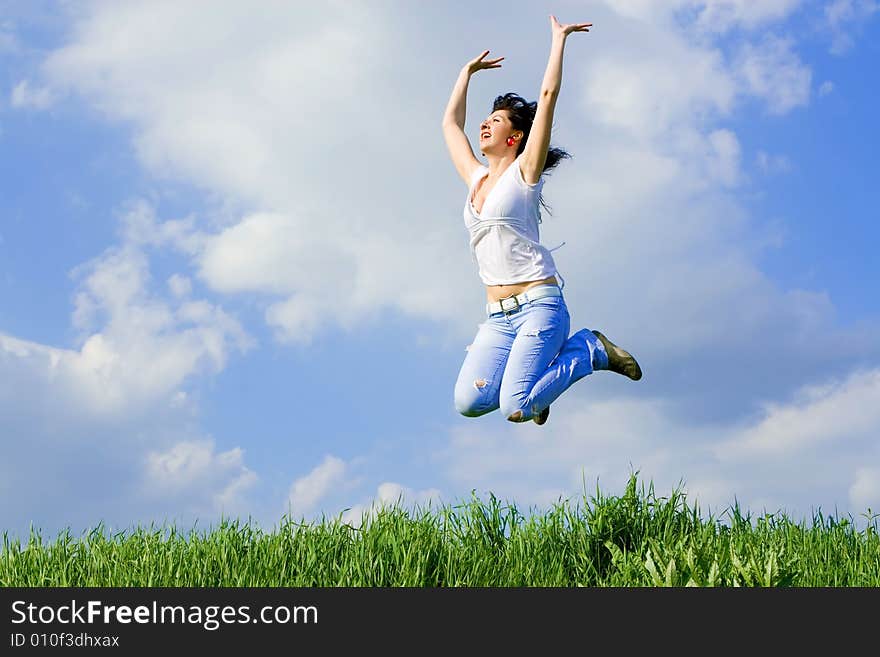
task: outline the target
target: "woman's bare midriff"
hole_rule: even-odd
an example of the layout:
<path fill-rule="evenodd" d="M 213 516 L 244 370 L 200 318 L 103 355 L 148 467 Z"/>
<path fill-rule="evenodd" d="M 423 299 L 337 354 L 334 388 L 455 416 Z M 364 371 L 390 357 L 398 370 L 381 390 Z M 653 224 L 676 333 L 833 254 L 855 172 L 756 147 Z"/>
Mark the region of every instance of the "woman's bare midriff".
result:
<path fill-rule="evenodd" d="M 554 284 L 558 284 L 558 279 L 554 276 L 543 279 L 515 284 L 505 285 L 496 285 L 486 286 L 487 292 L 487 297 L 490 302 L 495 302 L 507 297 L 520 294 L 528 289 L 539 285 Z"/>

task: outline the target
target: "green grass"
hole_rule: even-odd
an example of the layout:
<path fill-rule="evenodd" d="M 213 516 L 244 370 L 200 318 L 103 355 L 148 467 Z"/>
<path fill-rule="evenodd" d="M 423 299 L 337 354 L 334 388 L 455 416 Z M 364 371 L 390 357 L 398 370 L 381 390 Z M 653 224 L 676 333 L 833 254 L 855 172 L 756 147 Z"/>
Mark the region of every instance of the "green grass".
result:
<path fill-rule="evenodd" d="M 137 528 L 107 536 L 100 526 L 76 540 L 68 530 L 49 543 L 32 531 L 27 543 L 4 536 L 0 570 L 1 586 L 128 586 L 333 587 L 337 586 L 492 587 L 542 586 L 571 587 L 719 586 L 880 587 L 880 541 L 876 515 L 867 514 L 863 530 L 851 519 L 814 515 L 811 525 L 771 513 L 754 519 L 735 506 L 718 518 L 702 518 L 696 506 L 689 506 L 679 489 L 662 498 L 632 475 L 622 496 L 596 494 L 577 503 L 560 502 L 544 513 L 523 515 L 514 505 L 475 497 L 460 505 L 408 511 L 398 505 L 387 505 L 356 528 L 335 519 L 312 523 L 296 522 L 286 517 L 270 533 L 238 520 L 225 520 L 212 530 L 181 532 L 176 527 Z"/>

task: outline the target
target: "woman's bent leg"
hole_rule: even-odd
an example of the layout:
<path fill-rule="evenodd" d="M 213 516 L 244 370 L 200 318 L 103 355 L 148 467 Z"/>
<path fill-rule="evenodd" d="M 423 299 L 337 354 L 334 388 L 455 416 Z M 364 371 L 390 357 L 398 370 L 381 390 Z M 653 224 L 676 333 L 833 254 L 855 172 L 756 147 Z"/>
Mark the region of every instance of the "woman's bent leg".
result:
<path fill-rule="evenodd" d="M 467 354 L 460 370 L 455 387 L 454 398 L 456 411 L 468 417 L 478 417 L 499 408 L 499 397 L 503 374 L 515 335 L 513 327 L 505 317 L 494 317 L 481 324 L 473 342 L 467 349 Z"/>
<path fill-rule="evenodd" d="M 546 408 L 574 383 L 597 369 L 607 367 L 607 357 L 601 344 L 595 334 L 586 328 L 568 337 L 569 316 L 564 304 L 557 313 L 549 312 L 547 308 L 536 309 L 524 318 L 511 352 L 500 393 L 500 404 L 502 412 L 508 419 L 518 422 L 530 420 Z"/>
<path fill-rule="evenodd" d="M 567 338 L 570 324 L 569 313 L 562 297 L 552 297 L 533 302 L 512 316 L 517 333 L 512 345 L 503 378 L 500 393 L 500 406 L 502 414 L 511 421 L 525 421 L 531 419 L 549 405 L 551 400 L 536 399 L 532 392 L 535 385 L 556 359 Z"/>
<path fill-rule="evenodd" d="M 582 329 L 567 339 L 556 358 L 542 374 L 538 377 L 527 398 L 527 402 L 532 409 L 539 409 L 532 414 L 536 414 L 548 406 L 560 396 L 574 383 L 590 374 L 596 369 L 604 368 L 607 358 L 601 345 L 591 330 Z"/>

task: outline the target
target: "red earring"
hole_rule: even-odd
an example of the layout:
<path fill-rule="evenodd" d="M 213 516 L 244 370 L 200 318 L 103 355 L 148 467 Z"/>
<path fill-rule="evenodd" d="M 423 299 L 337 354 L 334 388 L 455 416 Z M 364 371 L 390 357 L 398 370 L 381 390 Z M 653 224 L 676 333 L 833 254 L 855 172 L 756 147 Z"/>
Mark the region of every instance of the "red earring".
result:
<path fill-rule="evenodd" d="M 515 139 L 512 137 L 508 137 L 507 141 L 507 145 L 509 146 L 513 146 L 515 142 Z"/>

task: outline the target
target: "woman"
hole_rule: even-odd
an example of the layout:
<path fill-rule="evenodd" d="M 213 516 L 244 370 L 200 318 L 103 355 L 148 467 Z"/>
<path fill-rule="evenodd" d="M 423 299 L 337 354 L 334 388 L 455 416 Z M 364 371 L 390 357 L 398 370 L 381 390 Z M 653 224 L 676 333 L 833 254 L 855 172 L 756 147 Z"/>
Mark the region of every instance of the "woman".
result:
<path fill-rule="evenodd" d="M 631 354 L 610 342 L 601 332 L 583 329 L 569 337 L 569 315 L 551 252 L 539 243 L 538 229 L 544 173 L 569 156 L 564 150 L 550 147 L 550 134 L 561 78 L 565 39 L 574 32 L 588 32 L 591 23 L 562 25 L 551 15 L 552 45 L 538 101 L 529 103 L 515 93 L 497 97 L 491 114 L 480 124 L 479 147 L 489 166 L 477 161 L 464 130 L 467 90 L 470 77 L 479 70 L 498 68 L 503 57 L 487 60 L 488 50 L 466 64 L 458 76 L 443 117 L 443 133 L 453 164 L 469 188 L 463 216 L 470 235 L 470 245 L 487 291 L 487 319 L 480 327 L 462 365 L 455 388 L 455 406 L 462 415 L 476 417 L 498 409 L 512 422 L 534 421 L 541 426 L 548 420 L 550 404 L 576 381 L 596 370 L 608 369 L 638 381 L 642 371 Z"/>

